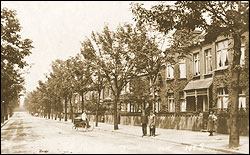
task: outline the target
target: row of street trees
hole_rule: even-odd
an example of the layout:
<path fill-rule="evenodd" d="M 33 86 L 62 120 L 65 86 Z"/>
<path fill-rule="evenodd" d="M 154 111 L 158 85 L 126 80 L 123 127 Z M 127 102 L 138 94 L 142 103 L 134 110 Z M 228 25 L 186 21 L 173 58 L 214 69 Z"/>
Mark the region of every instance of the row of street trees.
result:
<path fill-rule="evenodd" d="M 28 57 L 31 53 L 31 49 L 33 48 L 31 39 L 22 39 L 20 34 L 21 28 L 19 21 L 16 17 L 17 13 L 13 10 L 10 10 L 6 8 L 1 8 L 1 123 L 8 119 L 8 115 L 12 115 L 13 109 L 19 105 L 19 100 L 21 93 L 24 89 L 24 83 L 23 72 L 25 67 L 29 66 L 24 59 L 27 55 Z"/>
<path fill-rule="evenodd" d="M 117 27 L 116 31 L 110 30 L 108 26 L 105 26 L 103 32 L 99 33 L 92 32 L 91 38 L 87 38 L 82 43 L 81 53 L 78 54 L 74 57 L 72 57 L 65 61 L 57 60 L 52 63 L 52 71 L 47 76 L 47 80 L 44 82 L 39 81 L 39 87 L 34 91 L 30 93 L 25 100 L 26 107 L 31 111 L 36 111 L 39 109 L 43 109 L 50 119 L 51 110 L 58 114 L 62 113 L 63 108 L 65 111 L 65 120 L 67 120 L 67 104 L 69 100 L 71 117 L 73 119 L 72 96 L 76 93 L 82 96 L 82 112 L 84 109 L 84 95 L 89 91 L 96 91 L 98 95 L 96 106 L 96 126 L 98 122 L 98 113 L 100 101 L 101 91 L 105 86 L 110 88 L 114 97 L 114 112 L 114 129 L 118 129 L 118 117 L 117 113 L 120 102 L 120 97 L 122 89 L 126 86 L 128 82 L 140 76 L 147 76 L 155 83 L 159 71 L 162 64 L 166 57 L 163 51 L 159 50 L 156 36 L 151 36 L 147 32 L 146 28 L 141 26 L 134 26 L 131 24 L 125 24 L 122 26 Z M 131 90 L 132 92 L 137 93 L 136 91 Z M 155 87 L 152 83 L 151 87 Z"/>
<path fill-rule="evenodd" d="M 167 87 L 165 74 L 160 70 L 167 63 L 174 64 L 177 62 L 173 58 L 175 54 L 184 57 L 190 54 L 190 47 L 196 44 L 192 37 L 192 32 L 198 28 L 206 31 L 206 35 L 205 40 L 212 41 L 220 35 L 232 36 L 234 40 L 234 49 L 233 60 L 230 69 L 232 78 L 231 87 L 232 92 L 230 108 L 231 112 L 230 147 L 237 147 L 239 144 L 239 132 L 237 126 L 238 98 L 239 74 L 240 76 L 241 37 L 243 33 L 249 31 L 249 2 L 208 1 L 204 2 L 198 1 L 192 1 L 188 2 L 178 1 L 172 7 L 164 3 L 154 6 L 150 9 L 145 9 L 142 4 L 132 3 L 131 8 L 137 25 L 127 24 L 117 27 L 116 31 L 110 30 L 109 26 L 105 26 L 102 32 L 92 32 L 91 38 L 86 38 L 82 43 L 81 53 L 76 56 L 65 61 L 57 60 L 52 65 L 52 72 L 50 73 L 46 82 L 40 84 L 37 90 L 39 95 L 44 97 L 39 104 L 43 104 L 50 108 L 54 107 L 63 100 L 67 103 L 75 92 L 82 96 L 90 90 L 98 90 L 99 94 L 98 103 L 100 102 L 100 91 L 103 87 L 104 83 L 111 88 L 114 99 L 114 129 L 118 130 L 118 121 L 119 113 L 118 109 L 120 102 L 121 91 L 128 82 L 139 77 L 144 76 L 148 77 L 150 84 L 150 93 L 148 96 L 152 95 L 153 101 L 153 109 L 154 111 L 155 95 L 157 84 L 157 78 L 161 77 L 163 85 L 161 92 L 166 94 Z M 166 50 L 162 50 L 160 45 L 162 40 L 156 32 L 162 33 L 165 35 L 174 32 L 171 42 L 171 46 Z M 58 104 L 57 111 L 62 110 L 63 104 Z M 64 105 L 65 113 L 67 105 Z M 82 109 L 84 104 L 82 99 Z M 67 114 L 64 119 L 67 120 Z M 167 100 L 163 98 L 162 101 Z M 133 94 L 138 96 L 139 94 Z"/>

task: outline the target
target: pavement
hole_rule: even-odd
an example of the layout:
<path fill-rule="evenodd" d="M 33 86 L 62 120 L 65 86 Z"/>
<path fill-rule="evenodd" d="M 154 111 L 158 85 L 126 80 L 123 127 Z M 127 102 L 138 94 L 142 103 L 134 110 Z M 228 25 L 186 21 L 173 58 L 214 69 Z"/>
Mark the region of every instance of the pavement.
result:
<path fill-rule="evenodd" d="M 156 136 L 154 137 L 149 137 L 147 136 L 142 138 L 151 138 L 169 142 L 181 144 L 188 146 L 185 148 L 190 149 L 200 149 L 204 148 L 213 150 L 220 151 L 231 154 L 249 154 L 249 137 L 247 136 L 240 136 L 240 145 L 238 148 L 230 149 L 228 145 L 229 143 L 229 135 L 223 134 L 214 133 L 214 136 L 207 136 L 210 134 L 207 132 L 198 132 L 196 131 L 182 130 L 166 129 L 156 128 Z M 110 124 L 98 123 L 98 127 L 95 127 L 100 130 L 104 130 L 114 132 L 118 132 L 123 134 L 127 134 L 142 137 L 142 128 L 138 126 L 123 125 L 119 125 L 119 130 L 114 130 L 113 124 Z M 149 134 L 149 128 L 148 130 L 147 128 L 148 132 Z"/>
<path fill-rule="evenodd" d="M 241 136 L 240 139 L 240 146 L 237 148 L 231 149 L 228 147 L 229 139 L 229 135 L 223 134 L 214 133 L 214 136 L 207 136 L 210 134 L 207 132 L 198 132 L 196 131 L 182 130 L 166 129 L 156 128 L 156 135 L 155 137 L 151 137 L 147 136 L 142 137 L 142 129 L 140 126 L 122 125 L 119 124 L 119 128 L 118 130 L 114 130 L 114 128 L 113 124 L 108 124 L 99 122 L 97 127 L 94 128 L 94 130 L 100 130 L 108 132 L 118 133 L 128 135 L 144 138 L 152 139 L 169 142 L 171 143 L 185 145 L 185 149 L 189 150 L 202 149 L 209 149 L 217 151 L 219 151 L 230 154 L 249 154 L 249 137 L 247 136 Z M 72 125 L 71 119 L 67 121 L 61 121 L 61 123 L 66 123 L 64 124 Z M 149 130 L 148 128 L 148 132 L 149 134 Z M 93 121 L 92 124 L 94 124 Z M 54 120 L 57 121 L 59 120 Z"/>

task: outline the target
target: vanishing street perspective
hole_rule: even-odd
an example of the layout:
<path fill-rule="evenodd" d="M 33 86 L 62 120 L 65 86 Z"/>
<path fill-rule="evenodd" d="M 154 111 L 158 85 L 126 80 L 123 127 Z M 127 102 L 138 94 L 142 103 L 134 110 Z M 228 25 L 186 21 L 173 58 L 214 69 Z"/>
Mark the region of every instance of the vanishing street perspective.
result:
<path fill-rule="evenodd" d="M 249 154 L 249 1 L 244 1 L 1 1 L 1 154 Z"/>

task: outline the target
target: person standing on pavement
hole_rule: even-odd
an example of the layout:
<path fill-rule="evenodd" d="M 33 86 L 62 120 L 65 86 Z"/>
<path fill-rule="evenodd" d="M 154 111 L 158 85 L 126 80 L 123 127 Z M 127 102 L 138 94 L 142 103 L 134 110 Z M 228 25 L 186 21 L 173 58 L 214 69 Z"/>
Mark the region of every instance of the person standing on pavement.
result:
<path fill-rule="evenodd" d="M 147 135 L 147 127 L 148 119 L 146 115 L 145 110 L 142 110 L 141 122 L 142 124 L 142 130 L 143 134 L 142 137 Z"/>
<path fill-rule="evenodd" d="M 215 123 L 217 119 L 217 118 L 213 112 L 214 111 L 210 111 L 210 113 L 208 117 L 208 125 L 207 125 L 209 133 L 210 133 L 209 136 L 213 136 L 213 132 L 215 131 Z"/>
<path fill-rule="evenodd" d="M 151 110 L 149 118 L 149 124 L 150 136 L 155 136 L 155 130 L 156 120 L 155 115 Z"/>

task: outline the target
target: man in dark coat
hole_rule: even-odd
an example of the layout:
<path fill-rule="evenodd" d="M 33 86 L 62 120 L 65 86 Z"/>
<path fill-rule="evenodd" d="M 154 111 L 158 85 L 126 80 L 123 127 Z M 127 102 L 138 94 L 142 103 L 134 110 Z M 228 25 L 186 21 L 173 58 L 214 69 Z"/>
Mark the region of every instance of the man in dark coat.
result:
<path fill-rule="evenodd" d="M 143 133 L 142 137 L 147 135 L 147 127 L 148 119 L 145 113 L 145 110 L 142 110 L 142 114 L 141 118 L 142 128 Z"/>

